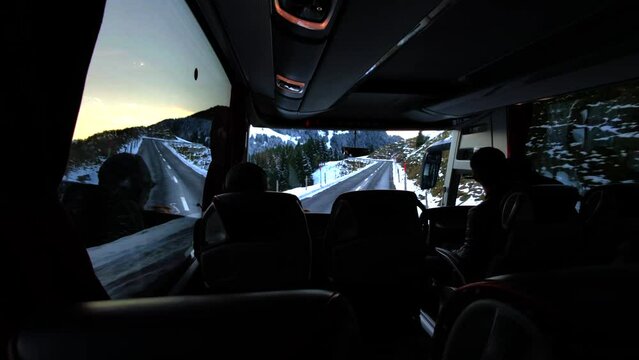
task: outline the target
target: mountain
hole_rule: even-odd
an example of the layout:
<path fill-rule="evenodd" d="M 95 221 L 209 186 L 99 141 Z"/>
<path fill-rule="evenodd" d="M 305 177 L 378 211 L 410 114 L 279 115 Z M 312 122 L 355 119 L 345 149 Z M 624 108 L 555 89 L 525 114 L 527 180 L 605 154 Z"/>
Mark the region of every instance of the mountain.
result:
<path fill-rule="evenodd" d="M 146 127 L 135 127 L 118 130 L 110 130 L 95 134 L 86 139 L 73 141 L 70 151 L 69 164 L 69 169 L 84 166 L 92 166 L 101 164 L 106 158 L 115 153 L 127 151 L 137 151 L 136 147 L 131 145 L 143 137 L 150 137 L 172 139 L 178 137 L 191 142 L 200 144 L 210 147 L 210 133 L 214 118 L 214 112 L 211 108 L 184 118 L 167 119 Z M 250 158 L 269 149 L 285 146 L 292 146 L 301 145 L 312 140 L 323 143 L 327 149 L 325 157 L 330 160 L 342 157 L 342 148 L 356 146 L 374 150 L 385 145 L 399 141 L 401 137 L 388 135 L 385 131 L 348 131 L 252 128 L 248 146 Z"/>
<path fill-rule="evenodd" d="M 147 127 L 149 136 L 164 137 L 169 137 L 176 136 L 194 143 L 199 143 L 204 145 L 210 147 L 210 137 L 211 127 L 214 119 L 212 109 L 208 109 L 194 114 L 188 117 L 176 119 L 168 119 Z"/>
<path fill-rule="evenodd" d="M 384 131 L 362 131 L 309 130 L 291 129 L 275 129 L 253 128 L 249 140 L 249 156 L 277 146 L 302 144 L 311 139 L 318 140 L 322 140 L 333 152 L 341 154 L 343 147 L 358 147 L 367 148 L 372 151 L 388 144 L 394 143 L 402 140 L 402 137 L 389 135 Z"/>

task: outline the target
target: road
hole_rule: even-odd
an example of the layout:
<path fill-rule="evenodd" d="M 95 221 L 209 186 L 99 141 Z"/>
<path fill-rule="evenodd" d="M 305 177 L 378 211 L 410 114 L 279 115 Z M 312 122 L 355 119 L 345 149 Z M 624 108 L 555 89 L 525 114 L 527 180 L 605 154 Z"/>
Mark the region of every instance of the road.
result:
<path fill-rule="evenodd" d="M 122 238 L 109 243 L 87 249 L 97 276 L 108 293 L 114 299 L 126 298 L 152 294 L 160 287 L 164 286 L 168 279 L 174 279 L 177 275 L 181 275 L 182 268 L 192 247 L 193 235 L 193 227 L 196 219 L 191 217 L 183 217 L 168 222 Z"/>
<path fill-rule="evenodd" d="M 308 198 L 302 200 L 303 207 L 311 212 L 330 213 L 332 205 L 336 198 L 342 193 L 352 191 L 382 189 L 395 189 L 393 178 L 393 161 L 378 161 L 378 163 L 363 171 L 343 181 L 332 186 L 326 190 Z"/>
<path fill-rule="evenodd" d="M 144 138 L 138 151 L 149 167 L 156 186 L 151 190 L 150 197 L 146 205 L 146 209 L 168 208 L 168 212 L 186 216 L 198 216 L 202 213 L 198 205 L 201 201 L 205 178 L 185 164 L 159 140 Z"/>
<path fill-rule="evenodd" d="M 144 138 L 138 151 L 148 165 L 153 180 L 156 184 L 152 190 L 145 209 L 151 210 L 165 208 L 172 213 L 186 216 L 169 222 L 150 228 L 103 245 L 87 249 L 92 261 L 96 274 L 107 291 L 112 298 L 124 298 L 143 295 L 159 286 L 169 278 L 174 277 L 185 263 L 186 258 L 192 247 L 194 219 L 202 213 L 197 205 L 200 201 L 205 178 L 185 164 L 159 140 Z"/>

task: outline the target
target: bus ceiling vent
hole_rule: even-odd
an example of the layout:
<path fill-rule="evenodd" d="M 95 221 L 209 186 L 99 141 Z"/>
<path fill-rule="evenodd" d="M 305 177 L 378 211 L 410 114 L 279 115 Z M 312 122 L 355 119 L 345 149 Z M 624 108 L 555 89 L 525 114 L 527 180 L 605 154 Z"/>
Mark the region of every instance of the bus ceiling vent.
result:
<path fill-rule="evenodd" d="M 290 97 L 297 98 L 302 98 L 305 88 L 305 83 L 293 80 L 278 74 L 275 79 L 276 85 L 279 91 L 283 95 Z"/>

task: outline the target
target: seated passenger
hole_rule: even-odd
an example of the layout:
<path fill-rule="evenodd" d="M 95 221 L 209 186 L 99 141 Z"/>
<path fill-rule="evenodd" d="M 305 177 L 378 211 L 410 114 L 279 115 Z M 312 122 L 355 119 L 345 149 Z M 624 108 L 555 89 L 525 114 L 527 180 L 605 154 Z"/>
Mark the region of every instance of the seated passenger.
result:
<path fill-rule="evenodd" d="M 226 175 L 224 187 L 225 192 L 264 192 L 267 188 L 267 177 L 265 171 L 256 164 L 248 162 L 243 162 L 232 167 Z"/>
<path fill-rule="evenodd" d="M 470 161 L 473 176 L 483 187 L 486 197 L 482 203 L 469 210 L 467 217 L 467 223 L 464 242 L 461 247 L 453 251 L 463 270 L 471 279 L 483 277 L 493 257 L 503 246 L 505 235 L 501 225 L 501 205 L 502 201 L 511 189 L 511 180 L 505 156 L 500 150 L 490 147 L 484 147 L 475 152 Z"/>
<path fill-rule="evenodd" d="M 106 243 L 145 229 L 143 214 L 144 206 L 148 200 L 151 189 L 155 184 L 152 180 L 149 169 L 141 156 L 128 153 L 119 153 L 108 158 L 102 165 L 98 173 L 99 185 L 106 191 L 105 216 L 102 222 L 101 231 L 95 235 L 101 243 Z"/>

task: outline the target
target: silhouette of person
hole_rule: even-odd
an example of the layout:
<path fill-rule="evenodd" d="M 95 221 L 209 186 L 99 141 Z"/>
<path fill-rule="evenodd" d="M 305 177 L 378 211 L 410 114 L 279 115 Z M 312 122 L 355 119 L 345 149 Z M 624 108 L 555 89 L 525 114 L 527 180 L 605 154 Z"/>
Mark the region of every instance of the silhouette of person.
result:
<path fill-rule="evenodd" d="M 223 192 L 224 188 L 225 177 L 221 175 L 227 172 L 227 164 L 234 163 L 230 156 L 234 153 L 228 149 L 229 134 L 227 128 L 232 121 L 232 115 L 229 107 L 218 105 L 213 108 L 211 112 L 212 122 L 210 137 L 210 143 L 211 155 L 215 160 L 211 162 L 205 181 L 202 197 L 202 211 L 206 210 L 209 206 L 214 196 Z"/>
<path fill-rule="evenodd" d="M 224 186 L 225 192 L 263 192 L 267 190 L 267 177 L 265 171 L 256 164 L 248 162 L 243 162 L 235 165 L 230 169 L 226 176 Z"/>
<path fill-rule="evenodd" d="M 154 185 L 147 165 L 141 156 L 127 153 L 119 153 L 108 158 L 101 166 L 98 173 L 99 185 L 106 192 L 105 217 L 103 221 L 102 230 L 98 235 L 100 242 L 105 243 L 145 229 L 143 211 L 151 190 Z"/>
<path fill-rule="evenodd" d="M 501 225 L 501 205 L 502 201 L 511 189 L 511 176 L 505 156 L 500 150 L 490 147 L 484 147 L 475 152 L 471 158 L 470 163 L 474 179 L 483 187 L 486 197 L 483 202 L 469 210 L 467 217 L 467 222 L 464 242 L 461 247 L 452 251 L 457 258 L 464 272 L 470 278 L 480 278 L 484 276 L 494 255 L 504 246 L 506 235 Z"/>

